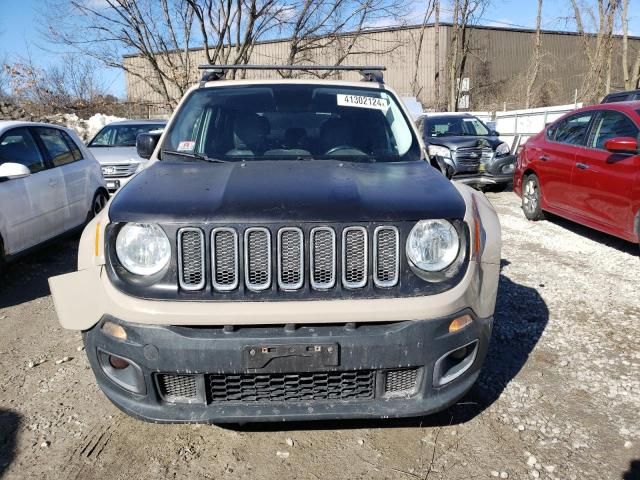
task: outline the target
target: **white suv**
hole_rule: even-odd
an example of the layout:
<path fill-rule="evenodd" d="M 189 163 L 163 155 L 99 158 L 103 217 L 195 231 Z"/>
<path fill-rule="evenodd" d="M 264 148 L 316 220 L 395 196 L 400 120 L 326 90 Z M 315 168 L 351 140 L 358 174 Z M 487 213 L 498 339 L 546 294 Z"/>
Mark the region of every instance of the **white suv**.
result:
<path fill-rule="evenodd" d="M 82 226 L 105 206 L 108 200 L 108 195 L 99 164 L 73 131 L 59 126 L 26 122 L 0 121 L 0 262 L 14 258 L 45 242 Z"/>

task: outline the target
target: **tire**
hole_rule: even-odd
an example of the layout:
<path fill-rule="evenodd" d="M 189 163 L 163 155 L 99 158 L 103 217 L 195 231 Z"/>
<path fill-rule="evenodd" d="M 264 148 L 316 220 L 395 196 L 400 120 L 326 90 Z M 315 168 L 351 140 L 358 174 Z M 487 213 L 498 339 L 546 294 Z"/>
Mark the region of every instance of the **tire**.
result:
<path fill-rule="evenodd" d="M 539 180 L 535 174 L 529 174 L 524 180 L 522 190 L 522 209 L 526 218 L 531 221 L 544 220 L 544 213 L 541 208 L 541 194 Z"/>
<path fill-rule="evenodd" d="M 5 256 L 4 246 L 2 238 L 0 236 L 0 274 L 2 273 L 6 265 Z"/>
<path fill-rule="evenodd" d="M 106 205 L 109 199 L 108 193 L 103 190 L 98 190 L 94 196 L 92 201 L 90 210 L 88 213 L 88 220 L 90 220 L 96 216 Z"/>

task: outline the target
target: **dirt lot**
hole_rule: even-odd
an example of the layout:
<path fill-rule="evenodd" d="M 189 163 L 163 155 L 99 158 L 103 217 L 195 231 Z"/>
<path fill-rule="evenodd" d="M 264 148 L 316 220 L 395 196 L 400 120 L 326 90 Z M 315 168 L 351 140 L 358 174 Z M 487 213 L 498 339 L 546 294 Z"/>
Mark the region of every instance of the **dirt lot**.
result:
<path fill-rule="evenodd" d="M 401 421 L 258 425 L 232 429 L 208 425 L 164 426 L 142 423 L 121 413 L 98 391 L 82 348 L 81 335 L 60 329 L 46 283 L 47 277 L 74 269 L 77 238 L 63 242 L 11 266 L 0 280 L 0 477 L 8 479 L 38 478 L 110 479 L 203 478 L 368 478 L 473 479 L 477 478 L 544 479 L 640 479 L 640 259 L 635 246 L 558 219 L 534 224 L 525 221 L 513 193 L 488 194 L 500 214 L 503 227 L 503 265 L 492 348 L 480 381 L 461 403 L 437 416 Z"/>

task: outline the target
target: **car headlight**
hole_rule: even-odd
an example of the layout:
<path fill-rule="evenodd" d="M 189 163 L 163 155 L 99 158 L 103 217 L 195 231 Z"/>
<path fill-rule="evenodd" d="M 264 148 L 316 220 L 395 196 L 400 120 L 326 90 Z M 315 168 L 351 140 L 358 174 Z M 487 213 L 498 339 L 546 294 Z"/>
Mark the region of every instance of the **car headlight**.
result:
<path fill-rule="evenodd" d="M 443 270 L 449 266 L 457 259 L 460 248 L 460 239 L 457 231 L 453 224 L 446 220 L 441 220 L 423 220 L 418 222 L 411 231 L 407 239 L 406 246 L 406 254 L 411 264 L 421 270 L 429 272 L 438 272 Z"/>
<path fill-rule="evenodd" d="M 437 156 L 445 158 L 451 158 L 451 152 L 449 148 L 443 146 L 433 145 L 429 145 L 428 148 L 428 152 L 429 156 Z"/>
<path fill-rule="evenodd" d="M 119 260 L 126 270 L 134 274 L 148 276 L 158 273 L 168 264 L 171 256 L 171 246 L 165 233 L 158 225 L 150 224 L 128 223 L 119 232 L 116 239 L 116 253 Z"/>
<path fill-rule="evenodd" d="M 506 143 L 500 143 L 496 149 L 496 154 L 499 156 L 504 156 L 510 154 L 510 148 L 508 144 Z"/>

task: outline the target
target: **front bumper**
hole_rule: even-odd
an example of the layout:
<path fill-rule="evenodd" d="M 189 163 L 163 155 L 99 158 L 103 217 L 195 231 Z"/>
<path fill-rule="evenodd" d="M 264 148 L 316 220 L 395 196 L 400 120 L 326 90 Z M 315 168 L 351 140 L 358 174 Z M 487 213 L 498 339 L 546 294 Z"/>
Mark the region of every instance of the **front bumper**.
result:
<path fill-rule="evenodd" d="M 132 175 L 128 177 L 115 177 L 105 176 L 105 182 L 109 193 L 112 194 L 114 193 L 125 185 L 134 177 Z"/>
<path fill-rule="evenodd" d="M 167 423 L 225 423 L 318 419 L 412 417 L 436 412 L 454 403 L 469 390 L 477 378 L 487 352 L 493 318 L 477 319 L 470 310 L 457 315 L 428 320 L 357 325 L 311 325 L 294 328 L 279 326 L 241 327 L 232 330 L 221 327 L 190 327 L 156 326 L 129 323 L 107 316 L 84 334 L 87 355 L 100 387 L 113 403 L 128 414 L 149 421 Z M 257 367 L 247 361 L 247 349 L 268 349 L 273 345 L 295 348 L 302 346 L 335 346 L 338 353 L 330 364 L 319 364 L 302 355 L 281 356 Z M 311 378 L 343 371 L 347 378 L 355 372 L 370 372 L 371 380 L 362 395 L 356 395 L 347 387 L 346 394 L 334 391 L 334 397 L 325 398 L 326 384 L 316 385 Z M 104 366 L 104 354 L 112 354 L 137 364 L 143 384 L 138 390 L 144 393 L 132 393 L 111 379 Z M 160 374 L 189 376 L 198 387 L 196 395 L 187 400 L 169 400 L 159 382 Z M 414 384 L 403 391 L 388 391 L 389 371 L 415 371 Z M 444 385 L 437 385 L 450 372 L 449 353 L 467 346 L 455 361 L 466 362 L 457 372 L 458 376 Z M 106 320 L 123 326 L 129 335 L 126 341 L 116 339 L 104 333 L 101 327 Z M 464 313 L 471 314 L 475 321 L 458 332 L 449 333 L 448 328 L 453 319 Z M 220 398 L 220 378 L 233 378 L 236 382 L 229 397 Z M 213 376 L 218 379 L 218 386 L 214 386 Z"/>
<path fill-rule="evenodd" d="M 489 185 L 503 185 L 512 182 L 514 173 L 516 157 L 515 155 L 508 155 L 503 157 L 495 157 L 489 162 L 481 166 L 484 170 L 471 174 L 462 172 L 462 173 L 454 175 L 453 179 L 462 183 L 470 185 L 484 186 Z"/>

